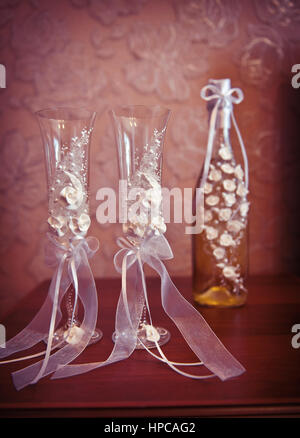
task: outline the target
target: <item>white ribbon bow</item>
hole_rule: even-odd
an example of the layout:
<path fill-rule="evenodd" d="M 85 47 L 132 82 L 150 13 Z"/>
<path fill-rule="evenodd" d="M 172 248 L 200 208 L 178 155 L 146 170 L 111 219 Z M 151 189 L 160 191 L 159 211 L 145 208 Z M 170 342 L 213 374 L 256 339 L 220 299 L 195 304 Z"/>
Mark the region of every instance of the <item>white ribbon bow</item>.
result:
<path fill-rule="evenodd" d="M 1 362 L 1 364 L 30 359 L 44 355 L 44 359 L 12 374 L 16 389 L 21 389 L 29 384 L 33 384 L 37 382 L 43 377 L 56 370 L 58 366 L 64 366 L 76 358 L 85 348 L 88 344 L 95 329 L 97 318 L 97 292 L 92 272 L 87 259 L 92 257 L 98 249 L 99 243 L 95 237 L 82 238 L 67 249 L 59 244 L 49 233 L 49 242 L 46 248 L 46 262 L 51 266 L 57 266 L 51 282 L 46 300 L 32 321 L 18 334 L 6 343 L 6 348 L 0 350 L 0 359 L 29 348 L 48 337 L 46 350 L 36 354 Z M 72 283 L 75 291 L 75 297 L 70 327 L 71 330 L 73 323 L 75 310 L 79 296 L 82 302 L 84 310 L 84 318 L 81 326 L 82 330 L 80 340 L 74 344 L 68 344 L 51 355 L 54 332 L 61 319 L 60 303 Z"/>

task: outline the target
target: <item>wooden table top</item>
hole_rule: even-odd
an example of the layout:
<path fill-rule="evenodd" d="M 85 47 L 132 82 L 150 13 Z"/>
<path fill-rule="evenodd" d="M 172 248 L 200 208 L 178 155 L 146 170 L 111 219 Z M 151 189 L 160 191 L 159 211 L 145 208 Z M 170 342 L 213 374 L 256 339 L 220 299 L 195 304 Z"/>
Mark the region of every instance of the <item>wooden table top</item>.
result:
<path fill-rule="evenodd" d="M 201 313 L 227 348 L 246 367 L 246 372 L 239 377 L 223 382 L 217 378 L 199 381 L 182 377 L 144 351 L 139 349 L 127 360 L 95 370 L 89 373 L 65 379 L 51 380 L 49 376 L 41 380 L 35 385 L 16 391 L 13 385 L 10 373 L 27 365 L 29 361 L 0 366 L 0 417 L 125 417 L 252 416 L 300 416 L 300 348 L 293 348 L 291 340 L 294 334 L 291 329 L 294 324 L 300 324 L 300 279 L 277 277 L 257 277 L 249 279 L 249 298 L 245 307 L 234 309 L 215 309 L 201 308 Z M 102 340 L 86 349 L 76 362 L 80 363 L 105 360 L 109 355 L 113 346 L 111 337 L 114 327 L 114 315 L 120 289 L 120 279 L 105 279 L 96 281 L 99 295 L 99 314 L 98 325 L 104 333 Z M 171 333 L 171 340 L 163 348 L 169 359 L 177 361 L 194 361 L 195 357 L 172 322 L 163 312 L 160 302 L 160 286 L 157 278 L 147 278 L 154 323 L 168 329 Z M 41 305 L 47 293 L 48 283 L 45 282 L 25 298 L 2 323 L 6 326 L 7 340 L 27 325 Z M 174 278 L 174 282 L 185 297 L 191 301 L 191 280 L 187 278 Z M 42 345 L 30 351 L 40 351 Z"/>

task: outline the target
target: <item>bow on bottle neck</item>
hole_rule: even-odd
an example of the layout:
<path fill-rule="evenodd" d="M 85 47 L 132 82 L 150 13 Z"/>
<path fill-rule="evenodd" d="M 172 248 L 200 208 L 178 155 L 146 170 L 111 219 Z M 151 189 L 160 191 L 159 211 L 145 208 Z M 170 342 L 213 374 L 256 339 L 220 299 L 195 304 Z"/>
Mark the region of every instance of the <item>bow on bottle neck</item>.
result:
<path fill-rule="evenodd" d="M 216 100 L 216 105 L 219 106 L 223 102 L 224 106 L 232 108 L 232 104 L 237 104 L 241 103 L 244 98 L 244 95 L 241 89 L 237 88 L 232 88 L 225 92 L 221 91 L 219 88 L 212 84 L 208 84 L 202 88 L 200 94 L 203 99 L 207 101 Z M 210 94 L 206 93 L 210 92 Z M 236 92 L 236 96 L 234 95 Z"/>

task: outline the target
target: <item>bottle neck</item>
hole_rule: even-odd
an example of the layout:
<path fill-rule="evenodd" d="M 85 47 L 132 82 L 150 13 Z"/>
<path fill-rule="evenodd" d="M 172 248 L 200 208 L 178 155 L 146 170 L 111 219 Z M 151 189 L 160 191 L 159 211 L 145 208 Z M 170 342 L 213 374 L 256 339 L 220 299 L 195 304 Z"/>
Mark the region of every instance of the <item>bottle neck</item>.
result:
<path fill-rule="evenodd" d="M 228 150 L 232 153 L 232 147 L 230 137 L 230 130 L 229 128 L 217 127 L 215 131 L 214 141 L 212 154 L 212 158 L 216 158 L 219 157 L 219 151 L 220 147 L 225 146 L 226 146 Z"/>
<path fill-rule="evenodd" d="M 231 112 L 231 108 L 227 106 L 225 107 L 220 107 L 217 112 L 216 121 L 216 129 L 220 129 L 229 130 L 231 127 L 231 117 L 230 119 Z M 209 118 L 209 122 L 211 117 L 212 112 L 210 111 Z"/>

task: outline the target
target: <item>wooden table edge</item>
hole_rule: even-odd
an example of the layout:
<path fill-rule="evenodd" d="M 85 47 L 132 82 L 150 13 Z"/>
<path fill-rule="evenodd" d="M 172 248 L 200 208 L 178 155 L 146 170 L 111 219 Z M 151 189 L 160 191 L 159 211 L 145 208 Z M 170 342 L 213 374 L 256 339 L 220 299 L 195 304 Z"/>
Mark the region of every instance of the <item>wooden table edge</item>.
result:
<path fill-rule="evenodd" d="M 290 404 L 242 405 L 234 405 L 222 406 L 214 405 L 210 406 L 206 405 L 200 406 L 143 406 L 139 407 L 133 406 L 109 406 L 105 407 L 97 406 L 73 406 L 65 407 L 58 405 L 45 408 L 43 407 L 37 408 L 35 405 L 23 407 L 7 406 L 0 406 L 0 418 L 93 418 L 118 418 L 135 417 L 139 418 L 144 417 L 152 418 L 173 417 L 265 417 L 295 417 L 300 418 L 300 403 L 288 403 Z"/>

